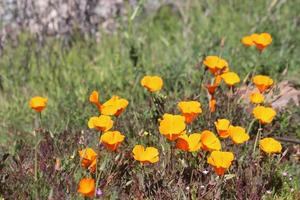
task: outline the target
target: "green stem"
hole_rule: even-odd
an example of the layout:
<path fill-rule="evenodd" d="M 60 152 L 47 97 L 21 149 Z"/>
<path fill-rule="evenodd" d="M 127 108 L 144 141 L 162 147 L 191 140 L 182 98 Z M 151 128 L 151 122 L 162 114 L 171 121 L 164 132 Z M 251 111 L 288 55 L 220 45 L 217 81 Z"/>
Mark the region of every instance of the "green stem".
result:
<path fill-rule="evenodd" d="M 199 97 L 199 101 L 201 101 L 201 99 L 202 91 L 204 78 L 206 74 L 207 69 L 206 71 L 204 68 L 204 72 L 202 78 L 201 76 L 200 85 Z"/>
<path fill-rule="evenodd" d="M 39 112 L 39 127 L 41 130 L 42 126 L 42 114 L 43 113 Z"/>
<path fill-rule="evenodd" d="M 175 147 L 174 149 L 173 142 L 171 142 L 170 145 L 171 150 L 170 151 L 170 160 L 171 164 L 170 162 L 172 172 L 174 168 L 174 161 L 173 163 L 174 159 L 173 160 L 174 156 L 173 154 L 174 154 Z"/>
<path fill-rule="evenodd" d="M 34 149 L 35 151 L 35 153 L 34 158 L 35 156 L 34 163 L 34 179 L 35 183 L 36 195 L 36 199 L 38 199 L 38 189 L 37 185 L 38 179 L 38 147 L 40 142 L 38 139 Z"/>
<path fill-rule="evenodd" d="M 38 149 L 40 141 L 38 138 L 38 137 L 37 133 L 35 136 L 36 138 L 36 142 L 37 140 L 34 150 L 34 177 L 35 185 L 36 195 L 36 199 L 38 199 L 39 194 L 37 185 L 38 179 Z M 39 129 L 43 128 L 42 127 L 42 115 L 40 111 L 39 113 Z"/>
<path fill-rule="evenodd" d="M 230 86 L 229 91 L 227 97 L 228 97 L 227 100 L 227 112 L 230 119 L 231 117 L 231 107 L 230 106 L 231 98 L 233 95 L 233 90 L 232 86 Z"/>
<path fill-rule="evenodd" d="M 98 188 L 98 183 L 100 179 L 100 173 L 98 171 L 98 167 L 99 167 L 98 163 L 99 161 L 99 157 L 98 159 L 100 152 L 99 151 L 99 147 L 97 144 L 97 150 L 96 165 L 96 171 L 95 169 L 96 173 L 95 171 L 96 183 L 95 195 L 96 197 L 96 193 Z M 100 134 L 98 135 L 101 135 L 101 131 Z"/>
<path fill-rule="evenodd" d="M 257 119 L 253 119 L 250 123 L 247 130 L 247 133 L 250 134 L 250 132 L 254 123 L 256 120 Z"/>
<path fill-rule="evenodd" d="M 37 151 L 37 146 L 39 145 L 36 145 L 35 148 L 35 155 L 34 170 L 34 177 L 36 182 L 37 180 L 37 167 L 38 169 L 37 165 L 38 166 L 37 162 L 38 158 Z"/>
<path fill-rule="evenodd" d="M 259 127 L 258 132 L 257 132 L 255 141 L 253 149 L 253 154 L 252 155 L 254 156 L 257 144 L 259 137 L 260 139 L 262 129 L 261 124 L 262 123 L 259 123 Z"/>
<path fill-rule="evenodd" d="M 101 176 L 100 175 L 99 173 L 97 178 L 96 176 L 96 184 L 95 195 L 95 197 L 97 192 L 98 186 L 98 184 Z M 98 160 L 97 161 L 98 163 Z M 97 164 L 96 165 L 97 167 Z M 97 172 L 97 169 L 96 170 Z"/>

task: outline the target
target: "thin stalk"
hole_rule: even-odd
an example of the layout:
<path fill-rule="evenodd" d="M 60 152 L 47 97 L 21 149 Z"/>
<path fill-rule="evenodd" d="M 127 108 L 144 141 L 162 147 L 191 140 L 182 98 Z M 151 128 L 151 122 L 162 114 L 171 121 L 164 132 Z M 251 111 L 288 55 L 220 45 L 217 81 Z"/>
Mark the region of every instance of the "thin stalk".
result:
<path fill-rule="evenodd" d="M 193 152 L 186 152 L 188 153 L 188 157 L 187 161 L 191 170 L 190 184 L 194 183 L 193 182 L 194 173 L 193 162 L 195 159 L 192 153 Z"/>
<path fill-rule="evenodd" d="M 231 108 L 230 104 L 231 102 L 231 98 L 233 95 L 233 87 L 231 86 L 230 85 L 229 90 L 227 97 L 227 110 L 228 116 L 230 116 L 231 119 Z"/>
<path fill-rule="evenodd" d="M 190 184 L 194 183 L 193 182 L 194 170 L 192 167 L 191 171 Z"/>
<path fill-rule="evenodd" d="M 41 130 L 42 126 L 42 114 L 43 113 L 39 112 L 39 127 Z"/>
<path fill-rule="evenodd" d="M 250 132 L 254 123 L 256 120 L 257 119 L 253 119 L 250 123 L 247 130 L 247 133 L 250 134 Z"/>
<path fill-rule="evenodd" d="M 174 159 L 173 160 L 174 149 L 173 142 L 171 142 L 170 146 L 171 144 L 170 149 L 171 147 L 170 152 L 170 161 L 171 169 L 173 172 L 174 166 L 174 161 L 173 163 Z"/>
<path fill-rule="evenodd" d="M 259 123 L 259 127 L 256 137 L 253 149 L 253 154 L 252 155 L 254 156 L 257 144 L 259 138 L 260 138 L 262 130 L 261 123 Z"/>
<path fill-rule="evenodd" d="M 95 174 L 96 180 L 96 184 L 95 195 L 96 197 L 97 188 L 98 190 L 98 184 L 100 177 L 100 175 L 98 171 L 98 167 L 99 167 L 98 163 L 99 159 L 98 158 L 100 154 L 99 150 L 99 146 L 97 144 L 97 150 L 96 165 L 96 170 Z M 101 135 L 101 131 L 100 134 L 98 135 Z"/>
<path fill-rule="evenodd" d="M 34 168 L 34 177 L 36 183 L 38 180 L 38 150 L 37 152 L 39 144 L 40 141 L 38 140 L 35 146 L 35 153 Z"/>
<path fill-rule="evenodd" d="M 96 160 L 97 158 L 96 163 L 96 170 L 95 174 L 96 180 L 96 186 L 95 189 L 96 187 L 95 192 L 95 197 L 97 193 L 98 183 L 98 181 L 100 176 L 98 174 L 98 154 L 97 157 Z"/>
<path fill-rule="evenodd" d="M 38 148 L 40 140 L 39 141 L 38 136 L 37 134 L 35 135 L 36 139 L 36 144 L 34 150 L 34 177 L 36 193 L 36 199 L 38 199 L 38 189 L 37 185 L 38 179 Z M 40 111 L 39 113 L 39 129 L 43 128 L 42 127 L 42 115 Z"/>
<path fill-rule="evenodd" d="M 206 74 L 206 71 L 208 70 L 204 70 L 204 73 L 202 77 L 201 76 L 200 85 L 199 98 L 200 101 L 201 99 L 202 90 L 204 78 Z"/>
<path fill-rule="evenodd" d="M 99 182 L 100 178 L 101 177 L 99 173 L 97 173 L 96 179 L 96 183 L 95 196 L 96 196 Z M 97 160 L 96 163 L 97 161 L 96 165 L 97 169 L 96 167 L 96 173 L 98 170 L 98 158 Z"/>

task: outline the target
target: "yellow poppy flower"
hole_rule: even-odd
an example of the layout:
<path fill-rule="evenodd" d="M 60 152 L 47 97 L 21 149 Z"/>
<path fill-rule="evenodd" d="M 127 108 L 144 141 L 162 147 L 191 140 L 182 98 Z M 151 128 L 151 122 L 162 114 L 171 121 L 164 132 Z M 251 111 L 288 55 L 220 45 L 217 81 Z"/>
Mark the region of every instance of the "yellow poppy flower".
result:
<path fill-rule="evenodd" d="M 100 138 L 100 142 L 104 144 L 105 147 L 111 151 L 115 151 L 122 142 L 123 142 L 125 138 L 124 134 L 123 136 L 119 131 L 110 131 L 103 133 Z"/>
<path fill-rule="evenodd" d="M 259 104 L 264 102 L 265 98 L 264 97 L 261 93 L 257 92 L 253 93 L 251 93 L 250 97 L 250 101 L 255 104 Z"/>
<path fill-rule="evenodd" d="M 259 143 L 260 149 L 266 153 L 270 154 L 273 153 L 281 153 L 282 149 L 282 146 L 280 142 L 272 138 L 265 138 L 259 141 Z"/>
<path fill-rule="evenodd" d="M 266 124 L 271 123 L 274 118 L 276 115 L 276 111 L 272 108 L 270 107 L 258 106 L 253 109 L 253 114 L 255 118 L 259 120 L 261 124 Z"/>
<path fill-rule="evenodd" d="M 252 37 L 257 49 L 260 51 L 262 51 L 268 46 L 272 43 L 272 38 L 270 34 L 268 33 L 262 33 L 258 35 L 257 35 L 253 37 Z"/>
<path fill-rule="evenodd" d="M 163 118 L 160 122 L 159 129 L 160 133 L 172 141 L 176 139 L 181 135 L 184 134 L 185 128 L 186 128 L 185 119 L 184 117 L 180 115 L 165 114 L 164 113 Z"/>
<path fill-rule="evenodd" d="M 80 156 L 81 160 L 81 163 L 82 167 L 87 168 L 91 165 L 94 160 L 96 160 L 97 156 L 97 153 L 91 148 L 86 148 L 84 149 L 83 149 L 79 151 L 78 152 Z"/>
<path fill-rule="evenodd" d="M 161 90 L 161 89 L 163 85 L 163 81 L 161 77 L 157 76 L 144 76 L 141 81 L 141 85 L 147 89 L 147 90 L 151 92 L 155 92 Z"/>
<path fill-rule="evenodd" d="M 231 87 L 232 86 L 240 82 L 240 79 L 238 75 L 234 72 L 227 72 L 221 75 L 221 76 L 224 81 L 227 85 Z"/>
<path fill-rule="evenodd" d="M 118 96 L 113 96 L 112 98 L 107 101 L 103 104 L 101 106 L 100 110 L 102 115 L 110 115 L 119 116 L 125 109 L 128 105 L 128 101 L 125 99 L 121 98 Z"/>
<path fill-rule="evenodd" d="M 270 77 L 263 75 L 257 75 L 255 76 L 254 76 L 252 80 L 253 82 L 261 93 L 265 92 L 268 89 L 273 85 L 273 81 Z"/>
<path fill-rule="evenodd" d="M 188 136 L 186 134 L 179 136 L 176 142 L 176 148 L 180 149 L 184 151 L 195 152 L 193 151 L 198 151 L 201 147 L 201 134 L 197 133 L 195 133 Z"/>
<path fill-rule="evenodd" d="M 229 133 L 228 130 L 230 125 L 230 121 L 226 119 L 219 119 L 215 122 L 214 123 L 218 133 L 221 138 L 225 138 L 229 137 Z"/>
<path fill-rule="evenodd" d="M 205 67 L 209 69 L 212 74 L 216 75 L 221 74 L 225 72 L 229 71 L 229 66 L 227 61 L 217 56 L 208 56 L 204 59 L 203 63 Z"/>
<path fill-rule="evenodd" d="M 262 33 L 260 34 L 251 34 L 253 35 L 243 37 L 241 41 L 245 46 L 256 46 L 256 48 L 260 51 L 262 51 L 268 46 L 272 43 L 272 38 L 270 34 L 268 33 Z"/>
<path fill-rule="evenodd" d="M 153 147 L 147 147 L 145 150 L 144 146 L 140 145 L 135 145 L 134 149 L 132 151 L 133 155 L 135 160 L 139 161 L 144 164 L 153 163 L 155 163 L 159 161 L 159 153 L 157 149 Z"/>
<path fill-rule="evenodd" d="M 201 147 L 203 150 L 210 151 L 217 150 L 221 150 L 221 145 L 220 141 L 215 134 L 210 131 L 206 130 L 204 130 L 201 134 Z"/>
<path fill-rule="evenodd" d="M 250 137 L 249 136 L 246 132 L 244 128 L 239 126 L 233 126 L 231 125 L 228 130 L 230 137 L 235 144 L 241 144 L 249 140 Z"/>
<path fill-rule="evenodd" d="M 47 98 L 39 97 L 41 96 L 36 96 L 32 98 L 31 97 L 29 104 L 30 107 L 37 112 L 42 112 L 47 105 L 48 98 L 47 100 Z"/>
<path fill-rule="evenodd" d="M 243 37 L 241 41 L 243 45 L 244 44 L 246 46 L 251 46 L 255 45 L 253 41 L 251 36 L 247 36 Z"/>
<path fill-rule="evenodd" d="M 187 123 L 191 123 L 201 112 L 202 114 L 201 104 L 199 102 L 195 101 L 182 101 L 177 104 L 177 105 L 180 111 L 185 118 L 185 122 Z"/>
<path fill-rule="evenodd" d="M 109 116 L 101 115 L 98 117 L 91 117 L 88 122 L 88 127 L 91 129 L 96 129 L 100 131 L 107 131 L 111 129 L 113 125 L 113 121 Z"/>
<path fill-rule="evenodd" d="M 221 176 L 224 175 L 225 171 L 226 170 L 230 167 L 232 162 L 234 159 L 234 154 L 231 152 L 213 151 L 210 155 L 207 160 L 207 163 L 213 166 L 215 171 L 217 175 Z"/>
<path fill-rule="evenodd" d="M 95 180 L 92 178 L 84 178 L 80 180 L 77 191 L 84 196 L 91 197 L 93 197 L 95 193 Z"/>

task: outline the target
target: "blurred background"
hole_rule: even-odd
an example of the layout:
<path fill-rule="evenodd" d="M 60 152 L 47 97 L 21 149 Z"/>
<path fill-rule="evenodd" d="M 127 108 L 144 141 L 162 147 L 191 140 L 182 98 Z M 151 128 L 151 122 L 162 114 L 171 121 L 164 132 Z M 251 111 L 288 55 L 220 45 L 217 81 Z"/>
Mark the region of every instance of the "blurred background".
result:
<path fill-rule="evenodd" d="M 288 80 L 295 88 L 299 87 L 300 58 L 298 54 L 300 46 L 299 28 L 300 24 L 300 7 L 296 0 L 270 0 L 266 1 L 254 0 L 250 1 L 226 0 L 199 1 L 193 0 L 181 1 L 177 0 L 69 0 L 1 0 L 0 5 L 0 126 L 1 131 L 0 144 L 4 144 L 12 138 L 29 136 L 34 127 L 34 115 L 28 107 L 28 101 L 32 96 L 39 95 L 49 97 L 49 105 L 45 112 L 46 127 L 56 133 L 68 129 L 86 128 L 86 121 L 95 111 L 90 108 L 87 99 L 91 90 L 99 90 L 102 101 L 113 95 L 119 95 L 130 100 L 129 109 L 143 113 L 141 106 L 135 107 L 139 103 L 144 102 L 146 96 L 139 84 L 141 77 L 146 74 L 157 74 L 163 77 L 165 84 L 163 93 L 169 97 L 170 107 L 181 99 L 187 98 L 199 91 L 204 72 L 201 62 L 206 55 L 219 55 L 229 61 L 232 70 L 236 71 L 244 79 L 255 67 L 258 73 L 270 75 L 277 81 Z M 273 43 L 261 56 L 253 49 L 246 48 L 240 43 L 241 37 L 255 32 L 269 32 L 273 38 Z"/>

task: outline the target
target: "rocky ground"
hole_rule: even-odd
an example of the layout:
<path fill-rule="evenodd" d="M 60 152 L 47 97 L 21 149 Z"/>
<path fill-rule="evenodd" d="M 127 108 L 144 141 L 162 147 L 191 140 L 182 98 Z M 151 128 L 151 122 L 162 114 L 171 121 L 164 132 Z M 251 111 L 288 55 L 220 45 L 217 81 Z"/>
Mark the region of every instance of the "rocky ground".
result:
<path fill-rule="evenodd" d="M 4 0 L 0 2 L 0 46 L 3 47 L 7 38 L 11 38 L 13 39 L 23 30 L 35 34 L 41 38 L 45 36 L 63 36 L 68 35 L 75 30 L 78 30 L 84 33 L 93 34 L 99 38 L 100 36 L 99 30 L 102 28 L 106 31 L 110 32 L 115 30 L 118 25 L 116 19 L 126 22 L 128 9 L 135 8 L 139 3 L 143 2 L 143 8 L 148 12 L 158 9 L 162 4 L 171 3 L 167 0 L 149 0 L 145 1 L 131 0 L 127 1 L 123 0 L 70 0 L 66 1 L 62 0 Z"/>

